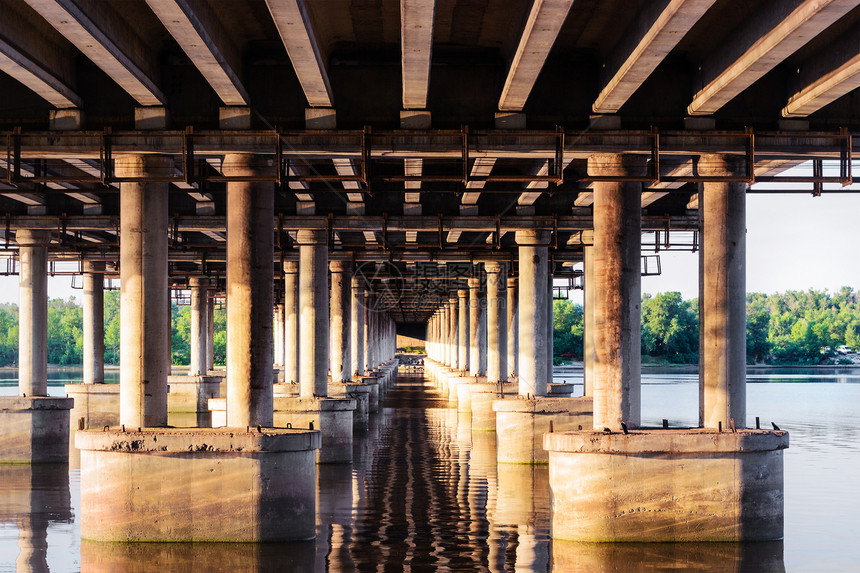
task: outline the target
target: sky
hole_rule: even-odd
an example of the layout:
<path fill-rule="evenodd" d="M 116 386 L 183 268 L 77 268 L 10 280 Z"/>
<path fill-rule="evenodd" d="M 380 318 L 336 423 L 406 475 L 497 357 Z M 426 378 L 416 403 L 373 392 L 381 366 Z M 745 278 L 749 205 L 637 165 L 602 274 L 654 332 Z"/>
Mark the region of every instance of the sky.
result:
<path fill-rule="evenodd" d="M 833 293 L 843 286 L 850 286 L 860 291 L 860 182 L 848 187 L 853 193 L 825 193 L 815 198 L 808 193 L 776 194 L 748 193 L 747 198 L 747 292 L 775 293 L 789 290 L 826 289 Z M 698 294 L 698 255 L 690 252 L 661 252 L 661 275 L 642 277 L 642 292 L 652 294 L 678 290 L 685 299 L 697 298 Z M 71 289 L 71 276 L 49 277 L 49 298 L 74 296 L 80 301 L 80 290 Z M 18 302 L 18 276 L 0 277 L 0 302 Z M 571 294 L 572 301 L 581 302 L 581 290 Z M 797 171 L 791 170 L 784 174 L 806 174 L 802 166 Z M 757 184 L 755 188 L 767 188 L 773 184 Z M 788 188 L 789 184 L 779 184 L 780 189 Z M 832 185 L 824 189 L 840 187 Z"/>

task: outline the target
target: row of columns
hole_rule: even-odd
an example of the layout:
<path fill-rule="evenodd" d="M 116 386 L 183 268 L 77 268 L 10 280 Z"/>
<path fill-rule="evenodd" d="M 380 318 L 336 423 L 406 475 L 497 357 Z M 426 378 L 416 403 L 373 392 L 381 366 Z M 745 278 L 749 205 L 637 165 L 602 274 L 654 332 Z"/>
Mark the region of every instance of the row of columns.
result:
<path fill-rule="evenodd" d="M 593 396 L 594 428 L 620 430 L 623 424 L 635 429 L 641 423 L 641 182 L 647 167 L 642 155 L 600 154 L 589 157 L 588 174 L 595 177 L 593 245 L 585 247 L 585 308 L 584 367 L 585 395 Z M 504 268 L 500 263 L 487 263 L 487 347 L 476 346 L 476 307 L 472 307 L 473 293 L 477 293 L 479 281 L 470 278 L 467 289 L 459 290 L 457 299 L 443 303 L 427 324 L 432 359 L 474 376 L 479 370 L 473 367 L 477 356 L 488 355 L 488 382 L 506 380 L 509 370 L 518 374 L 520 396 L 545 396 L 552 373 L 552 281 L 548 274 L 548 237 L 541 231 L 517 231 L 518 276 L 504 295 L 502 287 Z M 706 428 L 745 426 L 745 182 L 705 180 L 701 191 L 702 245 L 700 252 L 701 293 L 700 425 Z M 744 174 L 743 158 L 721 155 L 702 155 L 697 165 L 701 176 L 727 178 Z M 502 328 L 502 318 L 496 307 L 507 302 L 507 324 Z M 507 350 L 507 362 L 500 358 Z"/>
<path fill-rule="evenodd" d="M 328 266 L 331 278 L 330 288 L 325 265 L 328 255 L 328 250 L 324 231 L 299 231 L 300 261 L 305 260 L 305 265 L 291 261 L 284 261 L 284 302 L 276 307 L 275 333 L 276 365 L 284 367 L 284 382 L 295 383 L 303 379 L 307 382 L 299 391 L 305 396 L 319 395 L 324 390 L 319 386 L 330 371 L 332 382 L 337 383 L 348 381 L 367 372 L 394 355 L 396 349 L 391 335 L 395 330 L 394 324 L 386 314 L 375 310 L 376 299 L 374 293 L 367 291 L 361 278 L 352 276 L 351 263 L 344 261 L 331 261 Z M 306 359 L 320 354 L 323 342 L 330 348 L 328 363 L 308 364 Z M 303 324 L 305 329 L 314 328 L 311 338 L 300 335 Z"/>

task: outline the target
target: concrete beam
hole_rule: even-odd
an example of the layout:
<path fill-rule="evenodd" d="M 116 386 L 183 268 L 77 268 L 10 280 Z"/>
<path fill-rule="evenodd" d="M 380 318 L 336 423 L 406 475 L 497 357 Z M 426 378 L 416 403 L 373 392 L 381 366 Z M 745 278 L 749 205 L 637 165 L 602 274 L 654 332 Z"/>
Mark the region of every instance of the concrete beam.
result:
<path fill-rule="evenodd" d="M 148 5 L 221 99 L 225 105 L 232 106 L 248 105 L 249 101 L 248 95 L 239 78 L 241 67 L 241 59 L 238 48 L 232 42 L 209 4 L 198 0 L 146 0 Z"/>
<path fill-rule="evenodd" d="M 530 11 L 523 33 L 511 64 L 498 106 L 500 111 L 518 111 L 522 110 L 559 32 L 574 0 L 535 0 Z"/>
<path fill-rule="evenodd" d="M 167 100 L 154 81 L 156 66 L 155 56 L 130 26 L 107 3 L 94 0 L 24 0 L 80 51 L 119 85 L 141 105 L 163 105 Z"/>
<path fill-rule="evenodd" d="M 801 87 L 788 101 L 781 113 L 782 117 L 789 118 L 805 117 L 819 110 L 839 98 L 860 87 L 860 44 L 857 40 L 860 36 L 860 21 L 849 30 L 833 42 L 827 45 L 817 56 L 815 61 L 807 63 L 802 67 L 798 82 Z"/>
<path fill-rule="evenodd" d="M 311 20 L 303 0 L 265 0 L 286 49 L 310 107 L 333 107 L 333 97 L 325 65 L 325 61 L 315 36 Z"/>
<path fill-rule="evenodd" d="M 609 61 L 607 80 L 592 107 L 594 113 L 616 113 L 642 84 L 685 35 L 713 4 L 716 0 L 662 0 L 657 2 L 647 4 L 634 21 L 633 29 L 625 35 L 625 40 Z"/>
<path fill-rule="evenodd" d="M 765 5 L 734 34 L 731 42 L 727 42 L 702 65 L 702 70 L 705 87 L 696 94 L 688 109 L 689 115 L 709 115 L 714 113 L 817 35 L 858 5 L 856 0 L 786 0 L 778 3 Z"/>
<path fill-rule="evenodd" d="M 435 0 L 400 0 L 401 40 L 402 94 L 403 109 L 423 109 L 427 107 L 427 99 L 432 51 L 435 5 Z"/>
<path fill-rule="evenodd" d="M 71 85 L 70 80 L 73 70 L 73 60 L 62 47 L 55 44 L 16 12 L 10 4 L 3 2 L 0 6 L 0 70 L 18 81 L 57 108 L 78 108 L 82 106 L 82 101 Z"/>

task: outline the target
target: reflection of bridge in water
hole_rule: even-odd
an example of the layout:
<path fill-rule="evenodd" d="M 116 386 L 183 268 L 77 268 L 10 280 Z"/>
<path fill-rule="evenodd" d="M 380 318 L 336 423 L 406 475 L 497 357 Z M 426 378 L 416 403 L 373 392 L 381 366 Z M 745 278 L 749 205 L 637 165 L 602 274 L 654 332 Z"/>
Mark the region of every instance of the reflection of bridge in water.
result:
<path fill-rule="evenodd" d="M 20 396 L 2 403 L 16 422 L 0 424 L 3 460 L 65 461 L 70 400 L 46 397 L 47 274 L 83 274 L 85 384 L 69 387 L 83 475 L 82 535 L 102 540 L 275 541 L 312 537 L 314 460 L 349 463 L 354 423 L 360 432 L 392 384 L 398 331 L 426 341 L 428 374 L 473 422 L 497 430 L 499 460 L 550 465 L 554 539 L 651 541 L 769 539 L 782 537 L 782 431 L 746 428 L 745 329 L 745 195 L 752 182 L 803 183 L 814 195 L 851 182 L 857 121 L 857 39 L 860 11 L 855 0 L 790 0 L 774 6 L 723 0 L 438 0 L 369 3 L 286 0 L 99 2 L 87 0 L 0 1 L 0 127 L 6 151 L 0 154 L 0 207 L 5 217 L 7 271 L 20 274 Z M 695 250 L 700 256 L 701 369 L 698 429 L 640 427 L 640 276 L 660 268 L 653 255 L 669 249 Z M 551 384 L 553 277 L 585 290 L 584 397 L 571 398 L 569 386 Z M 106 277 L 121 279 L 121 391 L 103 384 L 103 292 Z M 170 294 L 191 307 L 191 362 L 188 375 L 170 377 Z M 226 304 L 227 369 L 214 369 L 213 315 Z M 194 423 L 211 420 L 223 428 L 168 429 L 168 412 Z M 788 168 L 810 162 L 812 176 L 791 175 Z"/>

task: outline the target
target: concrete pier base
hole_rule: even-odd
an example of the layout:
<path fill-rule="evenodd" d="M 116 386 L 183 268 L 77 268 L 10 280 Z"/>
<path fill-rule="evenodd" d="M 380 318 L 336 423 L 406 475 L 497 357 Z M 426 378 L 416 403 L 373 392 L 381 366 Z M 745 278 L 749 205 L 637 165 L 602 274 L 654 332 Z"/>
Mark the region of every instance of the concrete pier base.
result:
<path fill-rule="evenodd" d="M 554 539 L 597 542 L 754 541 L 776 540 L 783 538 L 783 449 L 788 448 L 788 434 L 782 431 L 742 430 L 735 432 L 701 429 L 632 431 L 628 434 L 597 431 L 557 432 L 544 436 L 544 445 L 549 454 L 550 485 L 552 496 L 552 532 Z"/>
<path fill-rule="evenodd" d="M 500 384 L 489 384 L 486 377 L 476 377 L 476 382 L 460 383 L 457 387 L 457 408 L 459 413 L 471 413 L 471 399 L 473 394 L 478 393 L 498 393 L 500 389 Z"/>
<path fill-rule="evenodd" d="M 346 398 L 355 400 L 356 406 L 353 412 L 353 430 L 365 432 L 368 428 L 371 399 L 376 399 L 378 409 L 378 398 L 374 398 L 374 390 L 378 390 L 378 384 L 367 384 L 359 382 L 336 383 L 328 382 L 329 398 Z M 274 397 L 299 397 L 299 384 L 282 384 L 274 384 Z"/>
<path fill-rule="evenodd" d="M 78 429 L 79 419 L 84 418 L 83 426 L 84 429 L 118 425 L 120 407 L 119 384 L 69 384 L 64 387 L 68 397 L 75 401 L 70 413 L 70 423 L 73 430 Z"/>
<path fill-rule="evenodd" d="M 74 401 L 69 398 L 47 397 L 16 397 L 0 397 L 0 463 L 67 463 L 69 455 L 69 436 L 70 414 Z"/>
<path fill-rule="evenodd" d="M 588 397 L 576 398 L 562 398 L 538 397 L 533 399 L 496 400 L 493 404 L 493 409 L 496 415 L 497 449 L 497 459 L 499 463 L 536 464 L 547 464 L 550 458 L 544 448 L 544 434 L 551 431 L 560 432 L 581 428 L 591 428 L 593 423 L 592 410 L 592 399 Z"/>
<path fill-rule="evenodd" d="M 348 398 L 294 398 L 280 397 L 274 399 L 274 423 L 276 427 L 312 428 L 320 430 L 321 444 L 317 456 L 317 463 L 351 463 L 353 454 L 353 412 L 356 407 L 356 401 Z"/>
<path fill-rule="evenodd" d="M 274 424 L 276 428 L 311 428 L 320 432 L 320 445 L 317 455 L 317 463 L 348 463 L 352 461 L 353 429 L 353 412 L 356 407 L 356 401 L 348 398 L 302 398 L 296 395 L 276 395 L 274 397 Z M 212 415 L 212 427 L 221 427 L 226 423 L 227 407 L 225 399 L 210 399 L 208 405 Z"/>
<path fill-rule="evenodd" d="M 223 430 L 146 428 L 138 432 L 124 432 L 115 428 L 108 431 L 90 430 L 76 433 L 76 445 L 81 451 L 81 538 L 90 540 L 120 542 L 258 542 L 311 539 L 315 534 L 315 452 L 321 443 L 318 431 L 273 429 L 251 430 L 232 428 Z"/>
<path fill-rule="evenodd" d="M 223 379 L 219 376 L 168 376 L 168 383 L 169 388 L 168 397 L 168 412 L 196 413 L 208 412 L 208 399 L 220 397 L 220 385 Z"/>
<path fill-rule="evenodd" d="M 384 397 L 384 395 L 380 388 L 378 377 L 374 375 L 368 376 L 359 376 L 358 379 L 362 385 L 366 385 L 370 387 L 370 394 L 368 403 L 369 413 L 377 413 L 380 409 L 380 404 Z"/>
<path fill-rule="evenodd" d="M 483 392 L 477 393 L 473 392 L 471 396 L 471 407 L 472 429 L 476 432 L 496 432 L 496 414 L 493 408 L 493 403 L 498 400 L 503 399 L 515 399 L 518 394 L 518 387 L 516 383 L 502 383 L 500 392 L 499 386 L 493 385 L 497 389 L 493 392 Z"/>

